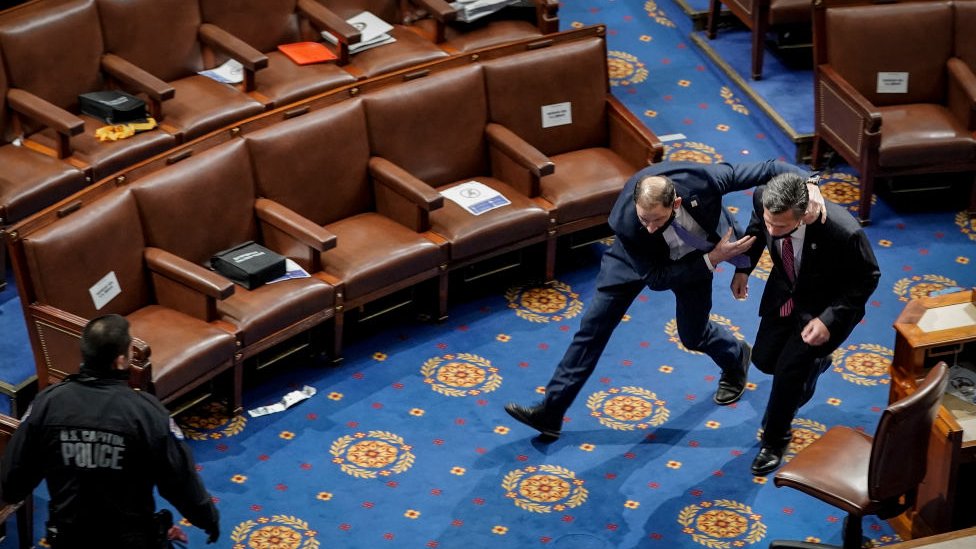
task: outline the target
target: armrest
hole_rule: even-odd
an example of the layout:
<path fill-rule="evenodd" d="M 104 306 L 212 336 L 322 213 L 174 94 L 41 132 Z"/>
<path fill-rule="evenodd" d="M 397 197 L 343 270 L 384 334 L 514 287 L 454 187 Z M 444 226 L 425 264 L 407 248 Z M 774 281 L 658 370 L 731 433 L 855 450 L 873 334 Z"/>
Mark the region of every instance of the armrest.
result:
<path fill-rule="evenodd" d="M 976 76 L 967 64 L 958 58 L 952 58 L 948 60 L 947 67 L 949 74 L 948 108 L 965 126 L 970 131 L 976 130 Z"/>
<path fill-rule="evenodd" d="M 58 158 L 66 158 L 72 154 L 69 138 L 84 132 L 84 121 L 77 116 L 27 91 L 11 87 L 7 92 L 7 102 L 11 109 L 19 114 L 41 123 L 55 130 L 58 135 Z"/>
<path fill-rule="evenodd" d="M 430 230 L 429 212 L 443 207 L 444 197 L 429 185 L 387 159 L 379 157 L 371 157 L 368 164 L 369 171 L 372 178 L 377 212 L 418 233 Z"/>
<path fill-rule="evenodd" d="M 145 261 L 150 271 L 182 285 L 207 297 L 219 300 L 225 299 L 234 293 L 234 284 L 222 276 L 203 267 L 159 248 L 147 247 L 144 252 Z"/>
<path fill-rule="evenodd" d="M 297 9 L 312 25 L 317 31 L 326 31 L 335 36 L 339 43 L 335 45 L 337 50 L 338 64 L 343 65 L 348 64 L 349 60 L 348 46 L 361 42 L 361 32 L 323 5 L 313 0 L 298 0 Z M 331 45 L 327 40 L 326 45 Z"/>
<path fill-rule="evenodd" d="M 138 92 L 144 93 L 150 99 L 150 113 L 158 121 L 162 120 L 162 102 L 175 97 L 175 89 L 169 84 L 123 58 L 111 53 L 106 53 L 101 60 L 101 68 L 113 79 L 119 82 L 122 87 Z"/>
<path fill-rule="evenodd" d="M 536 177 L 542 177 L 554 173 L 555 165 L 548 157 L 505 126 L 495 123 L 489 123 L 486 127 L 486 136 L 490 145 L 513 160 L 519 165 L 527 169 Z"/>
<path fill-rule="evenodd" d="M 301 216 L 292 210 L 272 200 L 264 198 L 258 198 L 255 203 L 255 211 L 259 220 L 284 232 L 302 244 L 319 252 L 335 248 L 337 236 L 315 223 Z"/>
<path fill-rule="evenodd" d="M 559 20 L 558 16 L 559 0 L 536 0 L 537 24 L 540 31 L 544 34 L 549 34 L 558 32 L 559 28 Z"/>
<path fill-rule="evenodd" d="M 453 7 L 445 0 L 411 0 L 412 3 L 424 9 L 439 23 L 449 23 L 457 20 L 457 10 Z"/>
<path fill-rule="evenodd" d="M 151 349 L 149 344 L 133 336 L 132 341 L 132 356 L 130 364 L 129 377 L 129 386 L 135 389 L 153 393 L 152 376 Z"/>
<path fill-rule="evenodd" d="M 815 96 L 820 110 L 819 117 L 815 122 L 818 135 L 828 141 L 845 158 L 849 163 L 857 164 L 857 159 L 862 157 L 862 152 L 874 147 L 873 141 L 880 138 L 882 120 L 880 112 L 865 97 L 830 66 L 825 64 L 817 67 Z"/>
<path fill-rule="evenodd" d="M 199 35 L 201 42 L 241 63 L 244 70 L 244 92 L 252 91 L 256 88 L 255 77 L 256 71 L 267 67 L 269 62 L 267 56 L 245 42 L 216 25 L 209 23 L 203 23 L 199 29 Z"/>
<path fill-rule="evenodd" d="M 663 156 L 664 148 L 659 138 L 631 112 L 614 95 L 607 95 L 607 113 L 609 125 L 610 148 L 633 165 L 642 168 L 652 163 L 660 161 Z"/>

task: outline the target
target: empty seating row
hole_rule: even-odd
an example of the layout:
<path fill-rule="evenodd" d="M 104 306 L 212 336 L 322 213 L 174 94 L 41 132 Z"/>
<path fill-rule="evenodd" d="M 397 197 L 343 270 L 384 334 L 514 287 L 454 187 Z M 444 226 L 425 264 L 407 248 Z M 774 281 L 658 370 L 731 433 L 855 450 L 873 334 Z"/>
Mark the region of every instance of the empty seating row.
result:
<path fill-rule="evenodd" d="M 88 188 L 12 228 L 9 244 L 42 386 L 76 369 L 77 337 L 86 320 L 111 311 L 128 317 L 136 340 L 134 364 L 165 403 L 223 372 L 233 373 L 233 407 L 239 411 L 243 360 L 332 319 L 332 353 L 340 353 L 345 310 L 416 285 L 426 286 L 438 316 L 446 315 L 449 272 L 500 254 L 534 245 L 545 252 L 545 278 L 552 278 L 558 236 L 603 223 L 627 177 L 662 156 L 661 142 L 610 95 L 602 26 L 555 35 L 550 39 L 485 50 L 476 58 L 454 58 L 427 65 L 421 71 L 398 73 L 266 114 L 160 156 Z M 204 267 L 213 253 L 248 240 L 258 241 L 299 263 L 313 276 L 244 290 Z M 502 195 L 510 204 L 474 216 L 440 192 L 473 180 Z"/>
<path fill-rule="evenodd" d="M 880 4 L 864 0 L 823 0 L 814 6 L 815 103 L 815 135 L 812 163 L 817 164 L 827 144 L 860 173 L 860 197 L 858 216 L 861 223 L 868 223 L 875 184 L 877 178 L 948 172 L 976 172 L 976 45 L 972 30 L 976 27 L 976 0 L 927 0 Z M 976 177 L 974 173 L 969 208 L 969 215 L 976 216 Z"/>
<path fill-rule="evenodd" d="M 408 27 L 399 23 L 419 16 L 401 9 L 399 0 L 38 0 L 0 13 L 0 161 L 6 167 L 0 178 L 0 230 L 89 184 L 137 162 L 226 125 L 352 82 L 470 50 L 557 31 L 556 4 L 547 0 L 537 0 L 537 9 L 527 8 L 502 13 L 495 22 L 464 26 L 453 22 L 457 12 L 443 0 L 414 0 L 436 20 L 427 26 L 425 17 Z M 118 88 L 143 97 L 161 128 L 115 142 L 99 142 L 94 131 L 105 123 L 80 113 L 77 96 L 81 93 Z M 396 42 L 349 56 L 348 46 L 362 38 L 359 31 L 344 20 L 366 10 L 393 24 Z M 338 37 L 337 63 L 297 65 L 277 50 L 278 45 L 302 41 L 321 41 L 320 31 L 327 31 Z M 232 58 L 243 65 L 243 82 L 234 86 L 197 74 Z M 517 18 L 523 12 L 531 13 L 532 23 Z M 6 266 L 0 251 L 0 268 Z"/>

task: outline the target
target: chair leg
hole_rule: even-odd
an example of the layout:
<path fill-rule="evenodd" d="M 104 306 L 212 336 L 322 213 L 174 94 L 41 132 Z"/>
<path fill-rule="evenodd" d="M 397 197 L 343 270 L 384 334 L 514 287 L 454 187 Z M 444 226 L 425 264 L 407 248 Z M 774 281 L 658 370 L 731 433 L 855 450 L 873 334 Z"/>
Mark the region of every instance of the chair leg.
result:
<path fill-rule="evenodd" d="M 707 21 L 707 28 L 706 35 L 710 40 L 716 37 L 717 22 L 720 15 L 721 5 L 721 0 L 710 0 L 709 9 L 709 13 Z"/>
<path fill-rule="evenodd" d="M 820 162 L 822 151 L 823 141 L 819 134 L 815 134 L 813 138 L 810 163 L 813 170 L 820 170 Z"/>
<path fill-rule="evenodd" d="M 437 321 L 442 322 L 446 320 L 448 316 L 448 294 L 449 274 L 446 264 L 441 266 L 437 281 L 437 292 L 438 312 Z"/>
<path fill-rule="evenodd" d="M 768 17 L 768 11 L 759 15 L 759 20 L 755 22 L 752 31 L 752 80 L 760 80 L 762 75 L 764 52 L 765 37 L 767 30 L 766 18 Z"/>
<path fill-rule="evenodd" d="M 231 397 L 230 416 L 234 417 L 243 413 L 242 384 L 243 386 L 243 361 L 235 358 L 235 362 L 232 368 L 232 378 Z"/>
<path fill-rule="evenodd" d="M 332 350 L 332 362 L 336 364 L 342 361 L 342 345 L 344 326 L 344 313 L 339 305 L 336 309 L 333 319 L 333 323 L 334 327 L 333 331 Z"/>
<path fill-rule="evenodd" d="M 557 237 L 555 229 L 551 229 L 549 233 L 548 237 L 545 243 L 545 277 L 544 282 L 548 283 L 555 280 L 556 252 L 557 250 Z"/>
<path fill-rule="evenodd" d="M 867 171 L 862 169 L 860 189 L 860 197 L 858 209 L 858 220 L 862 226 L 870 224 L 870 215 L 874 184 L 874 175 Z"/>
<path fill-rule="evenodd" d="M 976 218 L 976 177 L 975 175 L 971 185 L 971 189 L 969 206 L 967 212 L 970 219 Z"/>
<path fill-rule="evenodd" d="M 7 240 L 8 236 L 6 231 L 0 231 L 0 291 L 3 291 L 6 287 L 6 273 L 7 267 L 6 256 Z"/>
<path fill-rule="evenodd" d="M 843 549 L 860 549 L 862 542 L 862 524 L 861 517 L 852 515 L 848 515 L 844 520 L 843 539 Z"/>

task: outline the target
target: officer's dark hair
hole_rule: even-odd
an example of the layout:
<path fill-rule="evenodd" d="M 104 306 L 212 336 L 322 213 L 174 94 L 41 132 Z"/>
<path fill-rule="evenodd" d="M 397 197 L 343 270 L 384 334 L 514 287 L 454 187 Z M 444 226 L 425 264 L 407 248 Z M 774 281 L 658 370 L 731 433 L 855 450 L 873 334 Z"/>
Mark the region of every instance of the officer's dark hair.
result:
<path fill-rule="evenodd" d="M 798 220 L 804 216 L 809 200 L 809 195 L 807 187 L 807 178 L 796 173 L 788 172 L 774 176 L 767 184 L 762 197 L 762 203 L 765 209 L 774 214 L 779 214 L 788 211 L 792 211 Z"/>
<path fill-rule="evenodd" d="M 81 352 L 84 365 L 90 369 L 106 371 L 110 369 L 118 356 L 127 354 L 132 339 L 129 333 L 129 322 L 122 316 L 115 314 L 110 314 L 93 319 L 85 327 L 82 333 L 81 344 Z"/>
<path fill-rule="evenodd" d="M 649 175 L 642 178 L 635 184 L 633 197 L 634 203 L 645 208 L 652 207 L 658 205 L 668 208 L 672 207 L 676 197 L 676 191 L 672 180 L 664 175 Z"/>

